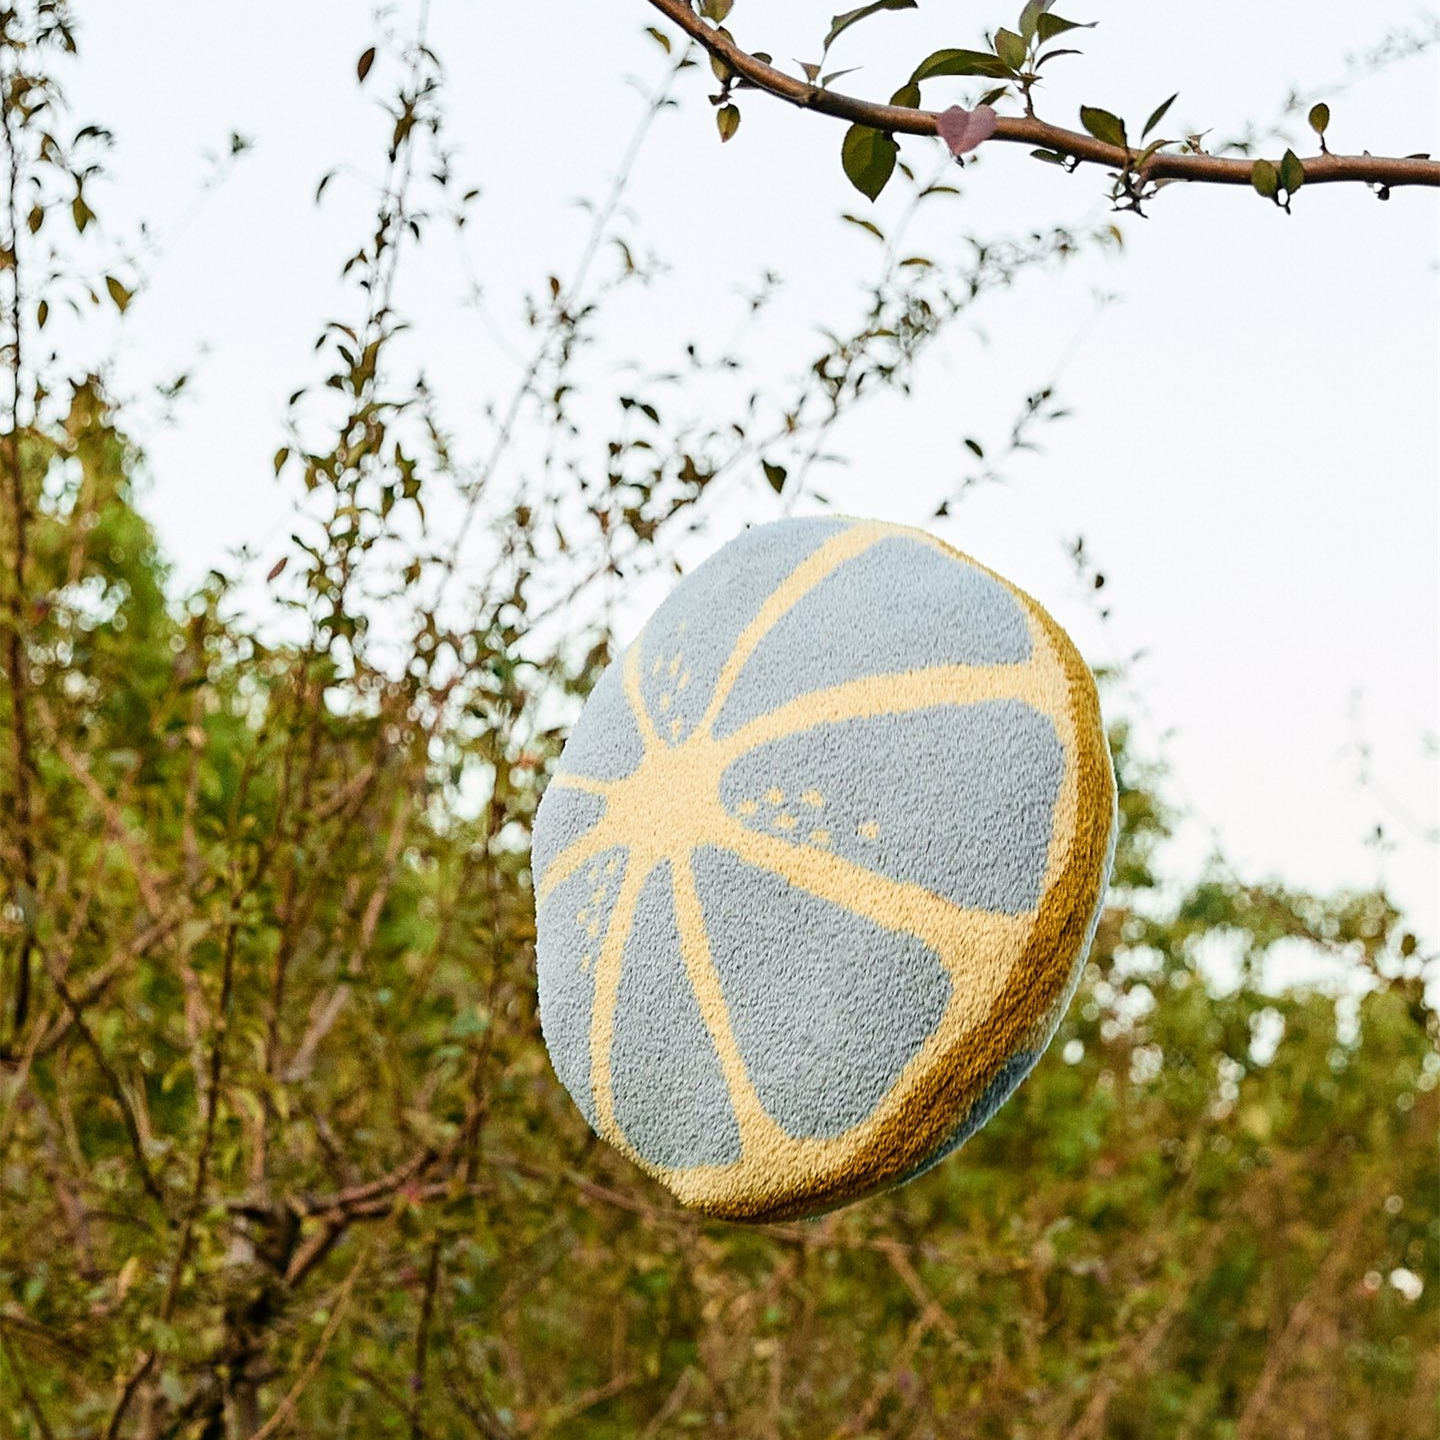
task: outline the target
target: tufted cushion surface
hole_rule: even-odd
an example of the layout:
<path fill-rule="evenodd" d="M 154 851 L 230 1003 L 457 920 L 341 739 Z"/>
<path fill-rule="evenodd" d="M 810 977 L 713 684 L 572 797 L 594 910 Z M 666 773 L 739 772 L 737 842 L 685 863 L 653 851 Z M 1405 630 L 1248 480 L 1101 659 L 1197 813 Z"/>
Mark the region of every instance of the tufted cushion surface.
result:
<path fill-rule="evenodd" d="M 1092 676 L 1064 633 L 1028 595 L 926 533 L 876 521 L 788 519 L 745 531 L 683 580 L 592 692 L 538 811 L 533 840 L 540 1017 L 555 1071 L 593 1128 L 692 1207 L 733 1220 L 765 1220 L 811 1214 L 911 1178 L 951 1151 L 988 1119 L 1040 1057 L 1067 1006 L 1097 923 L 1115 843 L 1115 787 Z"/>

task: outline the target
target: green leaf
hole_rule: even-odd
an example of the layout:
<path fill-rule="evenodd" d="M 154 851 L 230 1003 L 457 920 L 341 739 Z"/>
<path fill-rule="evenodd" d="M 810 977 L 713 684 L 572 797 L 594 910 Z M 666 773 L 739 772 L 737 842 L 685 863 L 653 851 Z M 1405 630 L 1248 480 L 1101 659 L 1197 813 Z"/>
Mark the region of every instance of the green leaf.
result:
<path fill-rule="evenodd" d="M 967 49 L 943 49 L 933 53 L 920 63 L 910 78 L 913 83 L 940 76 L 964 76 L 975 75 L 1001 79 L 1010 79 L 1010 69 L 996 55 Z"/>
<path fill-rule="evenodd" d="M 719 23 L 725 20 L 733 7 L 733 0 L 703 0 L 701 11 L 703 17 Z"/>
<path fill-rule="evenodd" d="M 663 50 L 666 54 L 670 54 L 672 48 L 670 38 L 655 26 L 646 27 L 646 33 L 650 35 Z"/>
<path fill-rule="evenodd" d="M 1308 123 L 1317 134 L 1323 136 L 1328 126 L 1330 119 L 1330 111 L 1327 103 L 1321 102 L 1313 106 L 1308 113 Z"/>
<path fill-rule="evenodd" d="M 823 41 L 823 48 L 827 51 L 841 33 L 870 15 L 884 10 L 901 10 L 918 8 L 918 0 L 874 0 L 874 3 L 867 4 L 833 17 L 831 27 Z"/>
<path fill-rule="evenodd" d="M 1142 140 L 1151 132 L 1168 111 L 1178 96 L 1178 91 L 1152 112 L 1142 131 Z"/>
<path fill-rule="evenodd" d="M 717 111 L 716 118 L 717 126 L 722 142 L 730 140 L 738 130 L 741 118 L 740 112 L 734 104 L 726 104 Z"/>
<path fill-rule="evenodd" d="M 360 83 L 364 82 L 372 67 L 376 57 L 376 50 L 373 46 L 366 49 L 359 58 L 357 65 L 357 76 Z"/>
<path fill-rule="evenodd" d="M 1274 165 L 1267 160 L 1259 159 L 1253 165 L 1251 173 L 1251 184 L 1265 198 L 1275 199 L 1279 189 L 1279 176 Z"/>
<path fill-rule="evenodd" d="M 966 437 L 963 442 L 968 449 L 979 459 L 984 459 L 984 451 L 982 445 L 976 440 L 970 437 Z"/>
<path fill-rule="evenodd" d="M 107 290 L 118 311 L 123 314 L 131 300 L 133 292 L 129 289 L 115 276 L 107 275 L 105 281 Z"/>
<path fill-rule="evenodd" d="M 1037 149 L 1030 152 L 1032 157 L 1045 162 L 1063 166 L 1067 164 L 1066 158 L 1062 153 L 1044 149 Z"/>
<path fill-rule="evenodd" d="M 856 123 L 847 132 L 842 145 L 842 166 L 852 184 L 873 202 L 884 188 L 893 173 L 898 153 L 898 145 L 888 133 Z"/>
<path fill-rule="evenodd" d="M 1298 156 L 1288 148 L 1283 155 L 1279 171 L 1280 183 L 1288 193 L 1293 194 L 1304 184 L 1304 167 Z"/>
<path fill-rule="evenodd" d="M 990 89 L 981 96 L 976 105 L 988 105 L 992 106 L 1009 91 L 1010 87 L 1007 84 Z"/>
<path fill-rule="evenodd" d="M 1095 28 L 1096 22 L 1074 22 L 1046 12 L 1038 18 L 1036 32 L 1042 44 L 1046 43 L 1058 35 L 1077 28 Z"/>
<path fill-rule="evenodd" d="M 921 94 L 919 85 L 913 82 L 909 82 L 896 91 L 889 102 L 893 105 L 909 108 L 919 108 L 921 104 Z"/>
<path fill-rule="evenodd" d="M 1037 71 L 1051 59 L 1067 55 L 1077 55 L 1084 52 L 1071 48 L 1060 48 L 1047 51 L 1038 57 L 1034 65 Z"/>
<path fill-rule="evenodd" d="M 1128 149 L 1127 135 L 1123 121 L 1109 112 L 1102 109 L 1082 105 L 1079 112 L 1082 125 L 1091 135 L 1105 143 Z"/>
<path fill-rule="evenodd" d="M 788 473 L 785 467 L 762 460 L 763 469 L 767 480 L 771 488 L 777 495 L 782 492 Z"/>
<path fill-rule="evenodd" d="M 1027 43 L 1034 39 L 1039 18 L 1045 11 L 1050 0 L 1027 0 L 1017 22 L 1017 29 Z"/>
<path fill-rule="evenodd" d="M 48 319 L 49 309 L 49 305 L 48 301 L 42 299 L 37 306 L 36 319 L 38 328 L 43 329 Z"/>
<path fill-rule="evenodd" d="M 883 231 L 873 222 L 846 212 L 841 218 L 845 221 L 853 224 L 871 233 L 883 242 L 885 238 Z"/>
<path fill-rule="evenodd" d="M 1011 71 L 1019 71 L 1024 65 L 1028 48 L 1021 36 L 1007 29 L 1001 28 L 995 32 L 994 43 L 996 53 Z"/>

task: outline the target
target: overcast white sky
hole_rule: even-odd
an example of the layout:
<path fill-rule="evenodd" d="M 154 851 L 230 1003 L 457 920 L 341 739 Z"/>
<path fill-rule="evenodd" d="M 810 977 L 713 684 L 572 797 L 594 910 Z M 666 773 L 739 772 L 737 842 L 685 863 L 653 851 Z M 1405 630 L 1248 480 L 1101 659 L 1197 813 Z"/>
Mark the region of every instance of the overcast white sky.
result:
<path fill-rule="evenodd" d="M 859 410 L 833 437 L 850 464 L 815 477 L 842 510 L 929 526 L 1039 597 L 1097 664 L 1146 652 L 1111 705 L 1134 716 L 1144 748 L 1173 767 L 1175 797 L 1192 812 L 1176 863 L 1196 863 L 1217 836 L 1237 869 L 1321 888 L 1385 881 L 1431 945 L 1440 937 L 1437 828 L 1437 559 L 1437 201 L 1436 191 L 1398 191 L 1387 205 L 1357 187 L 1303 191 L 1290 218 L 1243 190 L 1169 188 L 1146 220 L 1122 219 L 1126 253 L 1020 281 L 926 359 L 912 395 Z M 256 0 L 243 8 L 196 0 L 133 0 L 124 6 L 80 5 L 83 53 L 68 84 L 77 122 L 98 118 L 116 131 L 113 179 L 95 203 L 117 238 L 145 217 L 168 244 L 147 288 L 106 344 L 116 389 L 134 396 L 192 366 L 191 394 L 168 427 L 143 406 L 133 421 L 153 474 L 146 505 L 184 582 L 248 541 L 262 575 L 283 546 L 293 494 L 271 478 L 286 395 L 318 375 L 311 347 L 321 321 L 354 309 L 338 285 L 339 262 L 358 239 L 367 198 L 359 181 L 339 181 L 318 212 L 312 198 L 321 174 L 346 160 L 373 175 L 383 134 L 377 73 L 361 92 L 353 68 L 377 26 L 354 0 Z M 768 268 L 787 280 L 755 379 L 773 384 L 812 358 L 816 324 L 853 322 L 879 248 L 839 212 L 893 219 L 894 196 L 870 210 L 841 177 L 839 125 L 750 95 L 737 139 L 718 145 L 699 72 L 640 156 L 626 224 L 672 268 L 639 309 L 620 312 L 617 354 L 671 353 L 688 337 L 718 348 L 733 329 L 740 295 Z M 431 38 L 449 72 L 449 125 L 463 178 L 483 187 L 467 240 L 494 324 L 520 346 L 523 293 L 572 270 L 587 224 L 574 199 L 601 194 L 640 109 L 628 76 L 654 80 L 661 56 L 641 31 L 658 17 L 642 0 L 537 0 L 502 7 L 473 0 L 432 0 Z M 1431 25 L 1426 9 L 1392 0 L 1265 7 L 1222 0 L 1204 7 L 1070 0 L 1063 13 L 1101 22 L 1040 102 L 1042 115 L 1073 126 L 1080 101 L 1142 117 L 1177 89 L 1171 121 L 1223 135 L 1277 119 L 1291 87 L 1331 100 L 1333 149 L 1438 152 L 1436 51 L 1357 80 L 1347 60 L 1395 29 Z M 462 301 L 465 273 L 447 236 L 404 279 L 398 299 L 458 435 L 482 446 L 481 407 L 514 381 L 507 349 Z M 1107 219 L 1099 172 L 1069 176 L 994 144 L 957 179 L 965 193 L 923 236 L 934 254 L 972 231 L 997 235 Z M 919 11 L 878 16 L 836 45 L 834 63 L 865 67 L 840 85 L 883 99 L 929 48 L 973 45 L 1009 8 L 923 2 Z M 1000 441 L 1025 393 L 1050 379 L 1066 354 L 1058 395 L 1072 410 L 999 485 L 974 492 L 943 522 L 928 518 L 964 469 L 963 436 Z M 731 27 L 751 48 L 812 59 L 832 5 L 738 0 Z M 756 483 L 717 506 L 699 555 L 778 506 Z M 1079 533 L 1107 577 L 1108 622 L 1076 582 L 1064 545 Z M 254 138 L 256 148 L 192 215 L 198 190 L 231 129 Z M 927 87 L 926 104 L 972 103 L 978 87 L 952 80 Z M 621 596 L 621 631 L 635 633 L 657 596 Z M 937 142 L 910 141 L 904 153 L 923 171 L 943 161 Z M 1357 785 L 1356 734 L 1371 747 L 1374 790 Z M 1399 845 L 1383 856 L 1365 842 L 1378 821 Z"/>

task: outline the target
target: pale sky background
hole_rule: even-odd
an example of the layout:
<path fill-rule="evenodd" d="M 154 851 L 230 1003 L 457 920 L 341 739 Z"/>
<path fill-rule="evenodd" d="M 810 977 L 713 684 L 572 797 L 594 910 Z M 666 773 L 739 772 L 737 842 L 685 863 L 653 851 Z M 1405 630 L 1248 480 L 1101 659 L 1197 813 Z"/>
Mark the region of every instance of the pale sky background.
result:
<path fill-rule="evenodd" d="M 1121 216 L 1125 254 L 1088 257 L 991 299 L 923 361 L 913 395 L 870 403 L 838 427 L 831 446 L 850 461 L 812 477 L 843 511 L 928 526 L 1037 596 L 1097 664 L 1146 652 L 1109 706 L 1134 718 L 1142 750 L 1172 767 L 1171 796 L 1191 813 L 1171 864 L 1196 866 L 1215 840 L 1241 874 L 1324 888 L 1385 882 L 1430 947 L 1440 938 L 1437 829 L 1438 506 L 1437 191 L 1397 191 L 1386 205 L 1360 187 L 1303 190 L 1289 218 L 1244 189 L 1170 187 L 1143 221 Z M 354 62 L 377 32 L 368 7 L 338 0 L 133 0 L 124 6 L 79 4 L 82 56 L 66 82 L 77 124 L 97 118 L 115 130 L 112 177 L 93 202 L 118 241 L 146 218 L 167 248 L 122 324 L 71 339 L 51 321 L 65 358 L 108 360 L 114 389 L 142 401 L 128 423 L 149 456 L 147 508 L 184 584 L 247 541 L 258 578 L 283 551 L 295 490 L 271 477 L 287 394 L 323 373 L 310 348 L 323 320 L 355 312 L 337 274 L 361 236 L 368 195 L 356 177 L 338 179 L 318 212 L 312 200 L 320 175 L 346 161 L 373 177 L 383 144 L 383 61 L 361 91 Z M 500 340 L 471 308 L 456 243 L 440 233 L 401 280 L 397 306 L 417 323 L 411 343 L 463 444 L 484 449 L 483 405 L 514 386 L 510 347 L 529 353 L 522 296 L 573 270 L 588 224 L 575 199 L 601 196 L 641 110 L 630 77 L 653 83 L 663 58 L 641 31 L 659 17 L 641 0 L 530 0 L 519 5 L 432 0 L 431 39 L 448 71 L 448 130 L 462 181 L 482 188 L 465 241 Z M 612 360 L 641 354 L 667 364 L 687 338 L 717 350 L 734 330 L 744 293 L 768 268 L 786 280 L 749 381 L 777 385 L 817 354 L 816 325 L 854 323 L 880 247 L 837 216 L 847 210 L 890 224 L 898 195 L 871 209 L 839 171 L 841 124 L 747 94 L 736 140 L 716 141 L 708 73 L 694 72 L 638 159 L 625 232 L 670 265 L 664 281 L 611 316 Z M 1332 149 L 1440 153 L 1436 51 L 1357 79 L 1348 61 L 1394 29 L 1432 26 L 1434 13 L 1408 3 L 1204 6 L 1070 0 L 1061 13 L 1102 23 L 1081 37 L 1086 56 L 1056 63 L 1040 114 L 1073 127 L 1082 100 L 1140 120 L 1175 89 L 1171 122 L 1221 137 L 1278 120 L 1291 87 L 1332 103 Z M 937 257 L 965 236 L 1093 225 L 1108 219 L 1101 172 L 1069 176 L 996 143 L 954 180 L 964 193 L 916 241 Z M 836 44 L 833 63 L 865 66 L 839 87 L 884 99 L 930 48 L 973 45 L 1014 7 L 924 0 L 919 11 L 877 16 Z M 1042 451 L 1008 466 L 1008 482 L 973 491 L 944 521 L 929 518 L 966 468 L 963 436 L 1001 442 L 1024 394 L 1053 379 L 1072 416 L 1040 432 Z M 811 60 L 834 6 L 738 0 L 731 28 L 750 47 Z M 779 508 L 759 480 L 727 492 L 690 560 Z M 1107 622 L 1077 582 L 1065 547 L 1078 533 L 1106 576 Z M 195 201 L 232 129 L 256 142 L 229 178 Z M 144 396 L 186 367 L 195 375 L 171 425 Z M 617 598 L 623 638 L 639 629 L 659 593 L 642 586 Z M 953 79 L 927 85 L 926 104 L 972 103 L 982 85 Z M 908 140 L 903 152 L 923 175 L 944 163 L 937 141 Z M 1357 785 L 1356 737 L 1371 746 L 1374 789 Z M 1365 842 L 1378 821 L 1398 846 L 1383 856 Z"/>

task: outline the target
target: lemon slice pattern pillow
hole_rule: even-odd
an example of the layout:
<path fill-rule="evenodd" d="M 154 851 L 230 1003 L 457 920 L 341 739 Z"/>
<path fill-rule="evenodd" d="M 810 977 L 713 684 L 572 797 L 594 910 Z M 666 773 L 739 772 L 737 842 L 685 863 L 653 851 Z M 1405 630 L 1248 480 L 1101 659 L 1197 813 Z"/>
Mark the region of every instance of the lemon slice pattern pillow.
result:
<path fill-rule="evenodd" d="M 692 1207 L 733 1220 L 763 1220 L 815 1213 L 912 1177 L 955 1148 L 992 1114 L 1040 1057 L 1069 1001 L 1098 919 L 1115 843 L 1115 788 L 1092 676 L 1064 633 L 1031 598 L 930 535 L 891 524 L 825 518 L 784 520 L 744 532 L 683 580 L 590 695 L 538 810 L 533 839 L 540 1019 L 555 1071 L 593 1128 Z"/>

